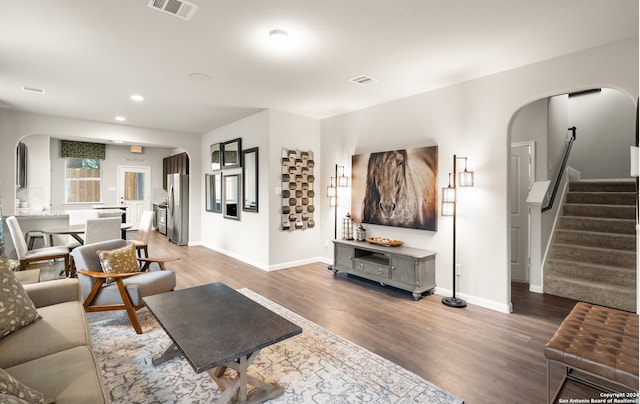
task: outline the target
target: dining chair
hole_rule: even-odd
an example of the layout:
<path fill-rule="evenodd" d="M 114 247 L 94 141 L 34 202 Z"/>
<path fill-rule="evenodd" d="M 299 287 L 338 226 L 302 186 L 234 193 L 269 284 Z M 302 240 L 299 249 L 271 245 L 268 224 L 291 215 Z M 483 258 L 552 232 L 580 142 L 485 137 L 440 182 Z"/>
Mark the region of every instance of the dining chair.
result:
<path fill-rule="evenodd" d="M 99 216 L 99 212 L 96 210 L 89 210 L 86 209 L 82 210 L 69 210 L 69 225 L 84 225 L 90 219 L 97 219 Z M 77 240 L 70 236 L 68 236 L 68 240 L 65 246 L 71 249 L 75 248 L 81 245 Z"/>
<path fill-rule="evenodd" d="M 27 244 L 20 226 L 15 216 L 9 216 L 6 220 L 16 252 L 17 257 L 20 263 L 20 270 L 25 270 L 30 263 L 52 259 L 63 258 L 66 277 L 69 275 L 69 249 L 66 247 L 46 247 L 32 250 L 28 250 Z"/>
<path fill-rule="evenodd" d="M 150 238 L 154 216 L 156 212 L 150 211 L 144 211 L 141 218 L 136 235 L 136 239 L 130 240 L 135 244 L 138 257 L 142 258 L 144 253 L 144 257 L 149 257 L 148 250 L 148 243 Z"/>
<path fill-rule="evenodd" d="M 97 243 L 103 241 L 118 239 L 121 239 L 121 217 L 108 217 L 106 218 L 86 219 L 85 236 L 85 245 Z"/>
<path fill-rule="evenodd" d="M 76 264 L 78 277 L 80 284 L 82 301 L 86 312 L 95 312 L 111 310 L 125 310 L 133 327 L 138 334 L 142 334 L 141 326 L 135 312 L 145 306 L 143 297 L 168 292 L 174 289 L 176 285 L 176 277 L 173 271 L 165 269 L 164 263 L 168 261 L 174 261 L 178 258 L 149 259 L 141 261 L 147 261 L 143 267 L 139 266 L 134 247 L 130 241 L 118 239 L 89 244 L 73 249 L 71 253 Z M 161 270 L 149 268 L 148 262 L 156 262 Z"/>

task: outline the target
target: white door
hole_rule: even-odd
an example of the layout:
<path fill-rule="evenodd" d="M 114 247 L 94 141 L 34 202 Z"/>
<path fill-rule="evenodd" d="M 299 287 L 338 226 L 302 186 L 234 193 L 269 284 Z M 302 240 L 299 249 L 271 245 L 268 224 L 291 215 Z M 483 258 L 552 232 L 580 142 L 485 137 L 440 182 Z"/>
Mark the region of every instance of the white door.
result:
<path fill-rule="evenodd" d="M 126 222 L 131 225 L 133 230 L 137 229 L 143 211 L 147 210 L 151 210 L 150 185 L 150 167 L 138 166 L 122 166 L 118 165 L 118 200 L 120 205 L 126 206 Z"/>
<path fill-rule="evenodd" d="M 526 200 L 530 189 L 533 183 L 532 160 L 532 153 L 533 145 L 528 143 L 526 144 L 513 144 L 511 148 L 510 169 L 510 183 L 509 187 L 510 199 L 511 221 L 510 237 L 511 239 L 511 281 L 529 283 L 529 259 L 530 255 L 529 244 L 529 212 Z"/>

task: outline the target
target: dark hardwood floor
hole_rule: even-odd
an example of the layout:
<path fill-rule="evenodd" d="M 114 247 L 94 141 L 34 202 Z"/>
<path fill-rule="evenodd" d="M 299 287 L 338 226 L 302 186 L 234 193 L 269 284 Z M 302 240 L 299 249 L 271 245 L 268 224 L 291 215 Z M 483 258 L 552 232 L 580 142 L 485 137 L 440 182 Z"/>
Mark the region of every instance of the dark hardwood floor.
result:
<path fill-rule="evenodd" d="M 166 266 L 177 273 L 177 289 L 185 288 L 212 282 L 223 282 L 234 288 L 248 288 L 337 334 L 390 360 L 463 399 L 467 403 L 543 403 L 546 399 L 546 362 L 544 356 L 544 346 L 576 301 L 528 292 L 526 285 L 513 284 L 512 297 L 514 313 L 505 314 L 472 305 L 462 309 L 455 309 L 442 305 L 440 295 L 429 296 L 415 302 L 409 293 L 343 274 L 334 276 L 325 263 L 316 263 L 270 272 L 266 272 L 201 246 L 176 246 L 155 232 L 149 246 L 151 257 L 181 257 L 180 261 L 170 263 Z M 567 399 L 600 398 L 599 391 L 568 381 L 560 396 Z M 562 376 L 561 368 L 553 368 L 552 383 L 554 391 Z"/>

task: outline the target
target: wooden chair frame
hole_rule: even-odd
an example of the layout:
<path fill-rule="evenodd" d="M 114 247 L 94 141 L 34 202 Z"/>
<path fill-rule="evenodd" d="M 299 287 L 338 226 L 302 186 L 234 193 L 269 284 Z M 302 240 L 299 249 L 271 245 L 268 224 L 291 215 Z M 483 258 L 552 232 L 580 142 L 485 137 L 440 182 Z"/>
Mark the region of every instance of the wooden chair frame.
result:
<path fill-rule="evenodd" d="M 140 272 L 124 273 L 107 273 L 95 271 L 81 270 L 77 271 L 78 273 L 97 279 L 89 294 L 83 303 L 86 312 L 96 312 L 116 310 L 126 310 L 128 316 L 131 323 L 137 334 L 142 334 L 142 329 L 137 316 L 136 311 L 144 307 L 144 304 L 137 305 L 133 305 L 123 280 L 143 273 L 148 270 L 149 266 L 153 263 L 157 263 L 161 270 L 166 270 L 164 263 L 179 260 L 179 258 L 160 258 L 158 259 L 141 259 L 145 262 L 140 269 Z M 94 300 L 107 279 L 111 278 L 115 280 L 123 303 L 110 305 L 92 306 Z"/>

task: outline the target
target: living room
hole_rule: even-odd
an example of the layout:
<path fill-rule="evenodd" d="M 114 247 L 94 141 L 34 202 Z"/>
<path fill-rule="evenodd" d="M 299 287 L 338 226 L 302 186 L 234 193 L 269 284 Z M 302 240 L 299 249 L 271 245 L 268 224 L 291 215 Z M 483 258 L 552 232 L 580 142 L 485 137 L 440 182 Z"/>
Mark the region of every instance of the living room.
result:
<path fill-rule="evenodd" d="M 467 156 L 469 166 L 476 174 L 476 186 L 463 195 L 470 200 L 459 213 L 458 254 L 455 261 L 461 266 L 456 288 L 470 304 L 509 314 L 513 302 L 510 278 L 509 204 L 509 152 L 512 119 L 521 108 L 543 98 L 593 88 L 612 88 L 624 93 L 634 104 L 638 97 L 638 74 L 637 1 L 618 2 L 614 11 L 606 1 L 590 3 L 603 15 L 614 14 L 603 24 L 603 32 L 621 26 L 627 29 L 613 38 L 602 33 L 603 39 L 593 38 L 588 46 L 567 44 L 562 53 L 486 74 L 413 93 L 409 90 L 394 99 L 368 104 L 355 104 L 350 109 L 338 102 L 332 105 L 336 113 L 320 119 L 289 111 L 284 104 L 257 103 L 244 115 L 218 126 L 205 127 L 201 132 L 177 128 L 156 129 L 153 125 L 136 125 L 132 116 L 127 124 L 109 122 L 110 116 L 94 119 L 8 108 L 0 108 L 0 137 L 5 145 L 0 152 L 0 192 L 4 216 L 14 212 L 15 145 L 25 136 L 41 134 L 94 141 L 121 139 L 133 144 L 170 147 L 187 151 L 191 160 L 192 181 L 191 194 L 190 244 L 203 246 L 267 271 L 320 262 L 326 265 L 333 261 L 334 220 L 340 221 L 351 209 L 344 194 L 336 218 L 325 192 L 337 164 L 350 173 L 351 159 L 354 154 L 438 145 L 439 165 L 437 181 L 439 187 L 446 187 L 452 154 Z M 259 147 L 259 212 L 241 212 L 240 220 L 230 220 L 205 210 L 205 175 L 210 173 L 210 146 L 240 137 L 244 148 Z M 281 193 L 281 154 L 283 149 L 313 152 L 316 163 L 315 227 L 311 229 L 283 231 L 281 227 Z M 454 259 L 451 244 L 453 234 L 450 218 L 440 217 L 436 232 L 382 226 L 370 228 L 370 235 L 402 240 L 405 245 L 437 252 L 436 265 L 437 295 L 450 295 L 452 288 L 451 273 Z M 572 27 L 566 30 L 578 37 L 593 29 Z M 473 56 L 478 59 L 498 57 L 500 49 L 495 52 Z M 264 69 L 276 69 L 282 62 L 269 61 Z M 384 83 L 380 72 L 381 82 L 362 88 L 367 92 Z M 281 82 L 272 91 L 289 87 Z M 576 13 L 584 7 L 572 2 Z M 165 115 L 168 111 L 159 109 L 156 115 Z"/>

